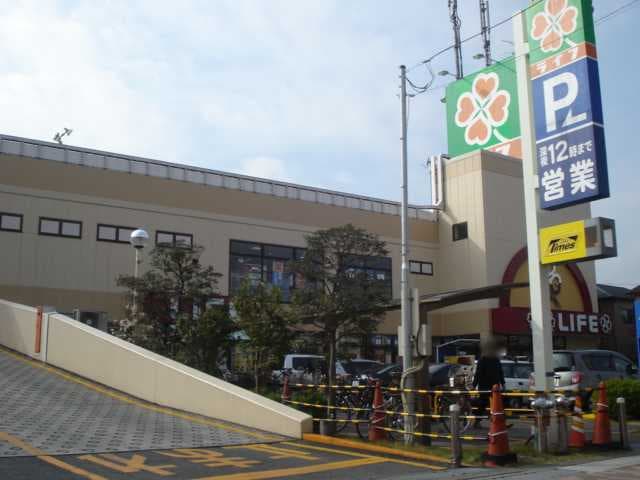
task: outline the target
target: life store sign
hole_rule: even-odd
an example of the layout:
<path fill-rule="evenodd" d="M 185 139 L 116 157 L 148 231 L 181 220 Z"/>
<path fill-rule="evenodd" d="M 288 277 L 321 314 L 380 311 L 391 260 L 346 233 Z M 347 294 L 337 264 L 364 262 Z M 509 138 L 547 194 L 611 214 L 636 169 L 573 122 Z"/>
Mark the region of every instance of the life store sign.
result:
<path fill-rule="evenodd" d="M 564 334 L 579 335 L 613 335 L 613 323 L 611 318 L 606 314 L 591 313 L 559 310 L 553 310 L 551 321 L 554 335 Z M 530 334 L 531 314 L 529 308 L 508 307 L 492 309 L 492 328 L 494 333 L 507 335 Z"/>
<path fill-rule="evenodd" d="M 608 197 L 609 189 L 598 66 L 593 27 L 592 6 L 590 0 L 545 0 L 534 5 L 527 12 L 538 168 L 540 203 L 542 209 L 555 209 Z"/>

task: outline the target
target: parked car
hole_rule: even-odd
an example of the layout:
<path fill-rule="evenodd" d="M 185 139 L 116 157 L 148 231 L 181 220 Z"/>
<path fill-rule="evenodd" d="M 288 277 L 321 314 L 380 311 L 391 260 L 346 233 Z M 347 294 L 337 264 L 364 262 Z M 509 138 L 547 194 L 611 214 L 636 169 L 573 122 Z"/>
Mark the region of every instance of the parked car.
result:
<path fill-rule="evenodd" d="M 362 359 L 351 359 L 353 360 L 341 361 L 336 361 L 336 375 L 339 381 L 351 381 L 359 378 L 364 375 L 367 376 L 381 369 L 385 365 L 382 363 L 377 361 Z"/>
<path fill-rule="evenodd" d="M 501 363 L 505 380 L 505 388 L 509 391 L 518 390 L 523 391 L 527 391 L 529 387 L 529 382 L 530 376 L 533 371 L 533 363 L 526 361 L 517 361 L 502 359 Z M 507 402 L 510 407 L 515 408 L 521 408 L 525 403 L 526 397 L 510 397 Z"/>
<path fill-rule="evenodd" d="M 321 375 L 326 372 L 324 356 L 307 354 L 286 354 L 283 363 L 283 369 L 272 371 L 272 379 L 274 383 L 282 384 L 285 372 L 289 374 L 289 378 L 292 383 L 318 383 Z"/>
<path fill-rule="evenodd" d="M 637 378 L 637 368 L 626 356 L 614 351 L 592 349 L 594 350 L 559 350 L 553 352 L 554 379 L 553 384 L 554 389 L 563 392 L 569 396 L 575 396 L 576 392 L 591 388 L 596 388 L 600 382 L 615 378 Z M 591 397 L 590 392 L 582 392 L 583 408 L 588 409 Z M 530 383 L 530 388 L 535 389 L 534 377 L 532 373 Z"/>
<path fill-rule="evenodd" d="M 433 364 L 429 365 L 430 382 L 430 388 L 449 386 L 449 377 L 455 377 L 460 368 L 457 364 L 441 363 L 439 364 Z M 399 385 L 400 379 L 402 372 L 402 364 L 388 364 L 376 372 L 371 374 L 371 378 L 379 380 L 383 386 L 395 385 Z"/>

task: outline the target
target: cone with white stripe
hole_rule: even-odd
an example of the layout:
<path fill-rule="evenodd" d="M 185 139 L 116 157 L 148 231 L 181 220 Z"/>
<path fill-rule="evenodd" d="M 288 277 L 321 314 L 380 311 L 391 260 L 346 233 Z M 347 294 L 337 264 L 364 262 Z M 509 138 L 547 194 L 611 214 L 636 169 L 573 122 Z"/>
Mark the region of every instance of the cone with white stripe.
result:
<path fill-rule="evenodd" d="M 492 467 L 504 465 L 517 462 L 517 457 L 515 453 L 509 451 L 509 446 L 507 428 L 502 396 L 498 385 L 494 385 L 492 391 L 490 429 L 488 438 L 489 442 L 488 451 L 483 454 L 484 465 Z"/>
<path fill-rule="evenodd" d="M 574 448 L 584 448 L 585 446 L 584 419 L 583 420 L 582 401 L 581 396 L 577 394 L 575 402 L 570 435 L 569 438 L 569 447 Z"/>
<path fill-rule="evenodd" d="M 595 423 L 593 434 L 592 444 L 599 446 L 607 446 L 611 444 L 612 440 L 609 415 L 608 410 L 608 403 L 606 389 L 604 382 L 601 382 L 599 386 L 599 396 L 597 404 Z"/>

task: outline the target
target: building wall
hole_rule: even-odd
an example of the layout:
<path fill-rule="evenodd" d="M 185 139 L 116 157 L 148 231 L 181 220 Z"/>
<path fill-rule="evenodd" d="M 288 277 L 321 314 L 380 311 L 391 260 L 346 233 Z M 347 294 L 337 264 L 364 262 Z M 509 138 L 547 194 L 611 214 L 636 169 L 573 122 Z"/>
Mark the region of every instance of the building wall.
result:
<path fill-rule="evenodd" d="M 0 251 L 5 252 L 0 277 L 0 297 L 32 305 L 47 304 L 68 312 L 75 308 L 106 311 L 115 319 L 121 315 L 123 302 L 122 290 L 116 286 L 116 278 L 122 274 L 132 274 L 135 253 L 129 245 L 97 241 L 97 223 L 147 229 L 154 242 L 156 230 L 193 234 L 195 243 L 205 248 L 202 260 L 223 274 L 219 286 L 222 294 L 228 294 L 229 244 L 232 239 L 301 247 L 305 245 L 304 236 L 317 229 L 351 223 L 378 234 L 386 241 L 392 258 L 393 294 L 398 297 L 400 274 L 399 216 L 233 190 L 46 160 L 2 154 L 0 158 L 0 202 L 3 211 L 23 214 L 23 233 L 0 232 Z M 415 275 L 415 284 L 424 291 L 435 291 L 438 268 L 438 234 L 435 221 L 412 219 L 412 259 L 433 262 L 436 276 Z M 49 217 L 82 222 L 82 239 L 76 239 L 38 235 L 39 217 Z M 394 321 L 384 321 L 383 330 L 395 333 Z"/>

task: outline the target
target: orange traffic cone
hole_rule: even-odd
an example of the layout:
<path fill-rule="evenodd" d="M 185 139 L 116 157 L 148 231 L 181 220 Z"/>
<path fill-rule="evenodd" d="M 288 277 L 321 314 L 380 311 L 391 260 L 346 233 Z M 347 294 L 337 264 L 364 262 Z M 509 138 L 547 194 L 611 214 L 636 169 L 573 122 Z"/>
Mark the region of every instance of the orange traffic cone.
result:
<path fill-rule="evenodd" d="M 492 390 L 491 405 L 491 413 L 488 451 L 483 454 L 484 465 L 491 467 L 499 466 L 517 462 L 517 458 L 516 454 L 509 451 L 509 446 L 507 429 L 502 397 L 498 385 L 494 385 Z"/>
<path fill-rule="evenodd" d="M 286 375 L 284 377 L 282 394 L 281 395 L 281 399 L 284 403 L 291 400 L 291 394 L 289 386 L 289 377 L 290 376 Z"/>
<path fill-rule="evenodd" d="M 582 415 L 582 398 L 578 395 L 575 400 L 574 411 L 569 439 L 569 447 L 576 448 L 584 448 L 585 444 L 584 421 Z"/>
<path fill-rule="evenodd" d="M 372 405 L 373 410 L 370 422 L 370 426 L 368 434 L 370 442 L 371 441 L 385 440 L 387 436 L 386 431 L 378 427 L 384 427 L 385 414 L 382 410 L 384 403 L 380 382 L 381 381 L 376 381 L 374 391 L 374 395 Z"/>
<path fill-rule="evenodd" d="M 612 440 L 609 415 L 608 410 L 608 403 L 606 389 L 604 382 L 601 382 L 599 386 L 599 398 L 597 404 L 595 423 L 592 444 L 600 446 L 608 446 Z"/>

